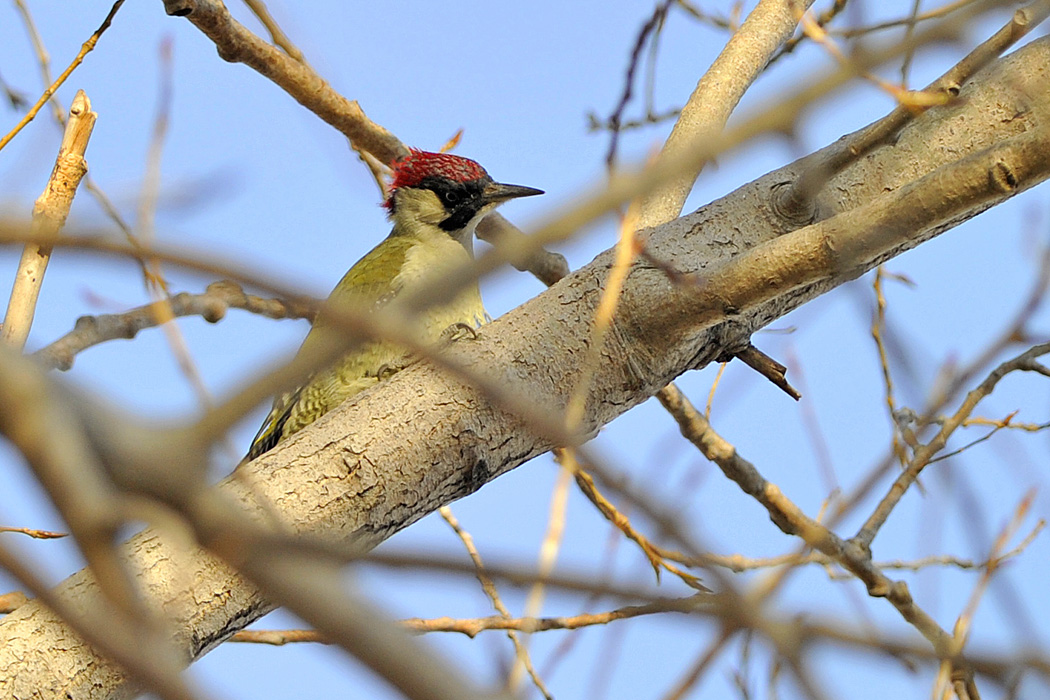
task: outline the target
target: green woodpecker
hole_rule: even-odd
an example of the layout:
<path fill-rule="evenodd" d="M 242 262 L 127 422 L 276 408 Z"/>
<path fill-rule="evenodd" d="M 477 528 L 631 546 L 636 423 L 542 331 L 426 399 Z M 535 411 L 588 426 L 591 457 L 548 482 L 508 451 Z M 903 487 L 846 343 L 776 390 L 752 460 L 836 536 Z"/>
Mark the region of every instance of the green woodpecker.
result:
<path fill-rule="evenodd" d="M 513 198 L 542 194 L 541 189 L 496 183 L 477 162 L 459 156 L 415 150 L 393 164 L 393 181 L 385 206 L 394 225 L 390 234 L 351 268 L 333 290 L 326 305 L 333 308 L 352 303 L 375 311 L 405 290 L 413 290 L 443 276 L 473 257 L 472 237 L 479 221 L 503 202 Z M 252 443 L 245 460 L 254 459 L 348 399 L 405 365 L 406 353 L 395 345 L 379 341 L 362 344 L 327 368 L 314 373 L 300 388 L 277 395 L 271 410 Z M 425 310 L 419 318 L 421 340 L 434 343 L 458 327 L 476 328 L 490 320 L 482 304 L 477 283 L 468 285 L 453 302 Z M 326 335 L 340 332 L 319 316 L 303 343 L 299 353 L 325 340 Z"/>

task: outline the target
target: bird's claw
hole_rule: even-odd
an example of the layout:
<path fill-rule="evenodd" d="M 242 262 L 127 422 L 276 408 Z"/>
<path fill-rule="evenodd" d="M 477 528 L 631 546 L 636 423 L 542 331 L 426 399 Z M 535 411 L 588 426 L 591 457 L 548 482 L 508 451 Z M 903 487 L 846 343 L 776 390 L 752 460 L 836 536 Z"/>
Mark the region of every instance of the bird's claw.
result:
<path fill-rule="evenodd" d="M 394 363 L 385 363 L 379 366 L 375 372 L 375 376 L 378 382 L 384 381 L 406 368 L 415 362 L 415 360 L 406 359 L 405 361 Z"/>
<path fill-rule="evenodd" d="M 477 330 L 472 326 L 466 323 L 460 322 L 456 322 L 447 327 L 441 334 L 441 340 L 446 343 L 450 344 L 465 339 L 469 337 L 472 340 L 476 340 L 478 336 Z"/>

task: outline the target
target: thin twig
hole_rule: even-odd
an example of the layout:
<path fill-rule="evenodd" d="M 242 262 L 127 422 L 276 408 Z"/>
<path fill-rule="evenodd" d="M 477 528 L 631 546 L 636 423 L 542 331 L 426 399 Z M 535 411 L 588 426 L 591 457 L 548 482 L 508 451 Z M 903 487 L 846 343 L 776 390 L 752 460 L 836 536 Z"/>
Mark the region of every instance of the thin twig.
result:
<path fill-rule="evenodd" d="M 828 31 L 826 27 L 846 8 L 848 0 L 834 0 L 832 6 L 816 17 L 815 24 L 823 30 Z M 766 67 L 767 68 L 774 63 L 787 54 L 791 53 L 808 35 L 804 32 L 800 32 L 786 41 L 779 51 L 772 57 Z"/>
<path fill-rule="evenodd" d="M 429 619 L 411 618 L 401 620 L 400 624 L 415 633 L 454 632 L 473 638 L 485 631 L 504 631 L 531 634 L 555 630 L 574 630 L 606 625 L 612 622 L 668 612 L 691 613 L 708 604 L 707 598 L 698 594 L 678 599 L 668 599 L 640 605 L 625 606 L 605 612 L 580 614 L 574 616 L 539 618 L 522 617 L 518 618 L 503 615 L 464 619 L 441 617 Z M 314 630 L 295 629 L 291 630 L 241 630 L 228 641 L 235 642 L 266 644 L 278 646 L 293 643 L 329 643 L 324 636 Z"/>
<path fill-rule="evenodd" d="M 910 419 L 907 425 L 910 433 L 918 433 L 930 425 L 944 425 L 949 418 L 939 415 L 940 411 L 976 378 L 980 372 L 986 372 L 989 365 L 1006 350 L 1028 335 L 1026 329 L 1028 324 L 1046 300 L 1045 292 L 1050 286 L 1050 246 L 1043 246 L 1036 277 L 1028 294 L 1018 310 L 995 339 L 968 365 L 952 374 L 950 380 L 939 386 L 927 399 L 922 414 Z M 893 468 L 895 460 L 895 452 L 878 464 L 852 492 L 838 502 L 830 522 L 834 524 L 840 521 L 858 505 Z M 900 410 L 894 418 L 894 423 L 903 424 Z M 967 425 L 972 419 L 967 417 L 962 425 Z"/>
<path fill-rule="evenodd" d="M 270 13 L 265 3 L 261 0 L 243 0 L 245 4 L 265 28 L 270 35 L 272 43 L 281 49 L 291 58 L 306 65 L 307 61 L 301 51 L 288 37 Z"/>
<path fill-rule="evenodd" d="M 43 530 L 20 527 L 0 526 L 0 532 L 7 532 L 23 534 L 35 539 L 54 539 L 67 537 L 68 533 Z"/>
<path fill-rule="evenodd" d="M 912 8 L 909 14 L 908 21 L 906 22 L 905 39 L 909 39 L 914 33 L 917 24 L 920 7 L 922 0 L 912 0 Z M 908 83 L 908 78 L 912 62 L 916 51 L 913 49 L 905 53 L 900 70 L 901 74 L 901 88 L 906 90 Z"/>
<path fill-rule="evenodd" d="M 736 354 L 735 356 L 772 383 L 797 402 L 802 398 L 802 394 L 788 382 L 786 377 L 787 367 L 767 355 L 750 343 L 746 349 Z"/>
<path fill-rule="evenodd" d="M 976 610 L 993 577 L 997 573 L 1003 559 L 1002 553 L 1013 535 L 1018 529 L 1030 509 L 1035 496 L 1034 490 L 1030 490 L 1022 499 L 1015 510 L 1013 518 L 1003 527 L 992 546 L 983 572 L 976 584 L 967 603 L 957 619 L 953 631 L 954 638 L 959 654 L 965 648 Z M 971 670 L 960 675 L 956 670 L 955 674 L 949 664 L 942 663 L 937 683 L 946 693 L 949 683 L 960 684 L 965 691 L 965 696 L 956 688 L 957 697 L 968 697 L 978 700 L 980 696 Z"/>
<path fill-rule="evenodd" d="M 24 0 L 15 0 L 15 5 L 18 10 L 33 48 L 36 54 L 38 63 L 45 88 L 54 82 L 51 76 L 50 57 L 28 6 Z M 52 95 L 49 101 L 52 107 L 53 114 L 56 121 L 65 126 L 65 111 L 56 96 Z"/>
<path fill-rule="evenodd" d="M 1004 377 L 1014 371 L 1030 371 L 1050 377 L 1050 371 L 1034 359 L 1050 352 L 1050 343 L 1043 343 L 1035 346 L 1018 356 L 1001 364 L 992 371 L 984 381 L 968 393 L 956 413 L 944 423 L 936 435 L 928 442 L 919 446 L 907 466 L 894 482 L 875 510 L 852 539 L 861 546 L 868 547 L 899 501 L 927 464 L 943 449 L 951 435 L 976 408 L 977 404 L 991 393 Z"/>
<path fill-rule="evenodd" d="M 15 110 L 20 110 L 28 105 L 28 99 L 25 94 L 15 89 L 0 75 L 0 88 L 4 93 L 11 108 Z"/>
<path fill-rule="evenodd" d="M 718 370 L 709 390 L 706 401 L 704 410 L 704 414 L 706 418 L 710 419 L 713 407 L 713 403 L 718 387 L 720 386 L 721 380 L 728 365 L 728 362 L 720 362 Z"/>
<path fill-rule="evenodd" d="M 162 39 L 159 48 L 159 88 L 152 136 L 147 153 L 146 164 L 141 193 L 139 199 L 136 227 L 139 234 L 137 240 L 149 245 L 155 240 L 154 220 L 161 182 L 161 163 L 170 122 L 173 97 L 173 44 L 170 36 Z M 149 292 L 155 303 L 151 307 L 156 313 L 156 322 L 163 332 L 176 363 L 196 395 L 200 405 L 205 409 L 212 404 L 211 395 L 192 356 L 182 330 L 174 321 L 175 317 L 170 302 L 170 289 L 158 259 L 143 259 L 143 263 L 148 272 L 145 278 Z"/>
<path fill-rule="evenodd" d="M 931 644 L 938 655 L 954 662 L 963 663 L 951 646 L 951 637 L 937 622 L 916 604 L 903 581 L 891 581 L 872 563 L 869 552 L 854 543 L 842 540 L 825 526 L 807 516 L 773 484 L 765 479 L 752 464 L 739 455 L 735 448 L 715 432 L 706 420 L 681 393 L 672 387 L 665 387 L 658 395 L 660 402 L 675 417 L 684 436 L 699 448 L 705 456 L 719 466 L 726 476 L 765 507 L 772 521 L 785 533 L 798 536 L 809 546 L 831 557 L 865 584 L 871 597 L 885 597 Z"/>
<path fill-rule="evenodd" d="M 274 319 L 313 319 L 319 303 L 307 304 L 299 300 L 266 299 L 245 293 L 239 285 L 228 280 L 209 284 L 205 292 L 199 294 L 179 293 L 165 300 L 138 307 L 122 313 L 79 317 L 73 330 L 35 353 L 34 357 L 46 367 L 67 370 L 72 367 L 76 355 L 88 348 L 110 340 L 134 338 L 140 330 L 157 326 L 162 304 L 175 317 L 200 316 L 210 323 L 215 323 L 223 319 L 229 308 L 240 309 Z"/>
<path fill-rule="evenodd" d="M 89 52 L 93 50 L 102 34 L 108 29 L 116 13 L 125 0 L 116 0 L 103 22 L 99 27 L 83 44 L 78 54 L 66 69 L 44 92 L 34 105 L 11 131 L 0 139 L 0 151 L 4 148 L 36 115 L 43 106 L 81 63 Z"/>
<path fill-rule="evenodd" d="M 486 575 L 483 562 L 470 534 L 462 528 L 449 507 L 445 506 L 438 510 L 442 517 L 449 525 L 460 539 L 466 549 L 476 569 L 476 576 L 483 590 L 502 619 L 511 619 L 511 614 L 502 601 L 493 581 Z M 535 669 L 527 649 L 514 629 L 508 628 L 507 635 L 514 646 L 517 662 L 523 665 L 536 687 L 547 700 L 552 700 L 552 696 Z M 508 687 L 510 678 L 508 674 Z"/>
<path fill-rule="evenodd" d="M 725 648 L 735 631 L 728 627 L 723 627 L 718 637 L 709 644 L 707 648 L 697 659 L 687 672 L 669 692 L 664 695 L 665 700 L 680 700 L 692 690 Z"/>
<path fill-rule="evenodd" d="M 837 30 L 829 30 L 829 33 L 846 38 L 853 38 L 889 29 L 943 17 L 967 6 L 973 4 L 976 0 L 955 0 L 940 7 L 924 12 L 913 17 L 911 13 L 907 16 L 874 24 Z"/>
<path fill-rule="evenodd" d="M 106 214 L 123 233 L 131 245 L 139 246 L 139 242 L 132 231 L 108 196 L 89 174 L 84 177 L 83 185 Z M 24 0 L 15 0 L 22 13 L 27 32 L 37 53 L 42 82 L 45 89 L 54 82 L 51 75 L 49 55 Z M 54 108 L 53 113 L 55 120 L 62 128 L 66 128 L 66 117 L 60 101 L 56 95 L 52 95 L 50 101 Z M 142 271 L 147 288 L 153 279 L 152 272 L 148 267 L 144 258 L 140 257 L 138 261 Z"/>
<path fill-rule="evenodd" d="M 882 282 L 884 275 L 884 268 L 880 265 L 876 269 L 873 279 L 873 288 L 876 300 L 876 307 L 871 326 L 871 334 L 876 346 L 883 380 L 885 400 L 891 421 L 894 426 L 891 443 L 893 451 L 902 465 L 906 463 L 907 459 L 906 449 L 899 439 L 900 425 L 895 418 L 898 414 L 894 393 L 894 384 L 887 353 L 883 338 L 883 332 L 886 327 L 886 302 Z"/>
<path fill-rule="evenodd" d="M 632 96 L 634 87 L 634 77 L 641 58 L 641 54 L 650 35 L 656 35 L 661 31 L 669 8 L 674 0 L 664 0 L 657 5 L 652 14 L 639 31 L 632 49 L 624 81 L 624 87 L 619 102 L 608 119 L 610 135 L 610 141 L 606 156 L 606 167 L 611 173 L 615 168 L 616 157 L 622 116 Z"/>
<path fill-rule="evenodd" d="M 678 577 L 690 587 L 705 592 L 711 592 L 700 581 L 699 577 L 684 571 L 666 560 L 658 549 L 647 538 L 631 525 L 630 520 L 607 499 L 596 486 L 592 477 L 580 468 L 570 454 L 563 458 L 565 464 L 573 470 L 574 477 L 579 488 L 604 517 L 629 539 L 639 546 L 655 573 L 657 582 L 659 582 L 661 569 L 665 569 Z"/>
<path fill-rule="evenodd" d="M 275 646 L 283 646 L 288 644 L 305 643 L 330 644 L 330 640 L 317 630 L 306 629 L 262 630 L 247 629 L 238 631 L 226 641 L 237 643 L 244 643 L 263 644 Z"/>
<path fill-rule="evenodd" d="M 568 399 L 565 414 L 566 431 L 570 433 L 577 431 L 584 416 L 592 378 L 604 351 L 607 335 L 612 325 L 621 297 L 623 286 L 631 266 L 641 249 L 641 244 L 636 234 L 638 219 L 637 207 L 631 206 L 621 222 L 620 234 L 615 251 L 615 259 L 604 284 L 591 327 L 591 339 L 574 387 Z"/>
<path fill-rule="evenodd" d="M 570 470 L 563 466 L 559 471 L 551 496 L 547 527 L 540 549 L 537 566 L 542 578 L 535 581 L 530 588 L 526 598 L 523 614 L 527 617 L 537 617 L 542 607 L 546 592 L 545 578 L 554 570 L 564 534 L 568 499 Z M 506 687 L 513 692 L 519 686 L 522 671 L 525 667 L 522 659 L 518 658 L 508 674 Z M 527 638 L 520 643 L 527 649 Z"/>
<path fill-rule="evenodd" d="M 428 620 L 416 619 L 403 620 L 402 624 L 419 633 L 440 632 L 458 632 L 473 638 L 482 631 L 491 630 L 517 631 L 530 634 L 552 630 L 571 630 L 604 625 L 616 621 L 669 612 L 690 613 L 709 603 L 706 596 L 698 594 L 680 599 L 671 599 L 635 606 L 626 606 L 606 612 L 585 614 L 563 617 L 537 618 L 513 618 L 501 616 L 470 619 L 456 619 L 445 617 Z"/>

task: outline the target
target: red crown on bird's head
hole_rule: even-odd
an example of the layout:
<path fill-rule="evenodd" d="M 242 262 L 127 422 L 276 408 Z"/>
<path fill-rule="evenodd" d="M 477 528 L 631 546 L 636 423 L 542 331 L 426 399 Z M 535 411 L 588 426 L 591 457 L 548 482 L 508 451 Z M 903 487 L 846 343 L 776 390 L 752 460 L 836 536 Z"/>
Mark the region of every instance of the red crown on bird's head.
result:
<path fill-rule="evenodd" d="M 458 182 L 467 182 L 489 177 L 485 169 L 473 160 L 452 154 L 429 152 L 411 148 L 409 154 L 392 163 L 393 178 L 390 188 L 391 196 L 398 188 L 415 186 L 428 177 L 443 177 Z M 392 203 L 389 198 L 385 204 L 389 209 Z"/>

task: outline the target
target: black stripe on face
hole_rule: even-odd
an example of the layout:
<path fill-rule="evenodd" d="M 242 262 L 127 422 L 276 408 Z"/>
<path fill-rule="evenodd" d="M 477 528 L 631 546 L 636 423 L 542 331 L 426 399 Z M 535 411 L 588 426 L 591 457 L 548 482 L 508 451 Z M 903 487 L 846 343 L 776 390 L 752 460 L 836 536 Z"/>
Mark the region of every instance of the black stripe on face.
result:
<path fill-rule="evenodd" d="M 426 177 L 417 186 L 421 188 L 428 189 L 435 193 L 448 215 L 445 219 L 438 224 L 441 229 L 450 233 L 461 229 L 475 216 L 485 203 L 482 193 L 488 181 L 481 179 L 464 182 L 459 182 L 441 177 Z"/>

